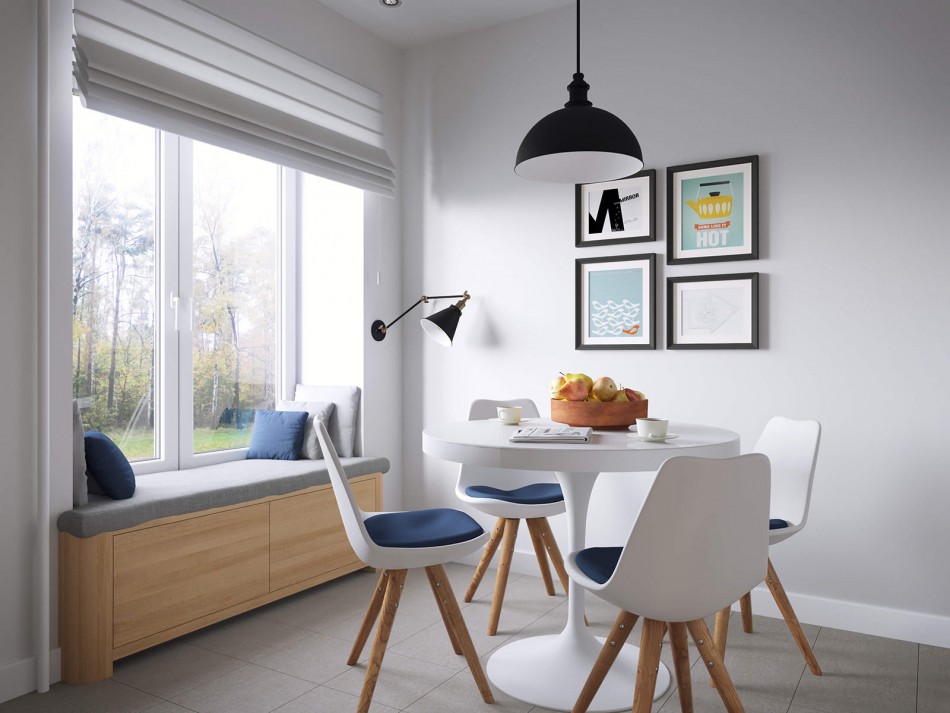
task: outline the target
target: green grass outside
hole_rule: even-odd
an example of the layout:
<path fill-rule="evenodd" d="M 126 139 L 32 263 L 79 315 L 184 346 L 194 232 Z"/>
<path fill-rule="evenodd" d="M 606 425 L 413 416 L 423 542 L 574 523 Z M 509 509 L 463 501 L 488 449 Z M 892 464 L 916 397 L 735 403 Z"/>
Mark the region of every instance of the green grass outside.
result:
<path fill-rule="evenodd" d="M 250 443 L 251 429 L 220 429 L 195 429 L 194 434 L 194 452 L 200 453 L 246 447 Z M 125 455 L 131 461 L 140 461 L 154 458 L 154 433 L 149 430 L 132 431 L 122 443 L 123 432 L 105 432 L 109 437 L 118 444 Z"/>

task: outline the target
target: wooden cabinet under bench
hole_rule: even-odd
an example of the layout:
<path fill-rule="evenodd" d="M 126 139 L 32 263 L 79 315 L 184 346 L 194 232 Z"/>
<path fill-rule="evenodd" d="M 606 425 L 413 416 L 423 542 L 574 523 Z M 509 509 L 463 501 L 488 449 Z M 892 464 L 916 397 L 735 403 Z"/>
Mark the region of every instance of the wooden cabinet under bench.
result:
<path fill-rule="evenodd" d="M 62 680 L 68 683 L 87 683 L 111 677 L 115 660 L 365 567 L 348 544 L 331 485 L 319 485 L 289 494 L 198 512 L 153 520 L 128 529 L 81 538 L 65 533 L 59 533 L 60 637 L 62 652 Z M 377 512 L 382 505 L 382 473 L 350 478 L 350 486 L 362 509 Z"/>

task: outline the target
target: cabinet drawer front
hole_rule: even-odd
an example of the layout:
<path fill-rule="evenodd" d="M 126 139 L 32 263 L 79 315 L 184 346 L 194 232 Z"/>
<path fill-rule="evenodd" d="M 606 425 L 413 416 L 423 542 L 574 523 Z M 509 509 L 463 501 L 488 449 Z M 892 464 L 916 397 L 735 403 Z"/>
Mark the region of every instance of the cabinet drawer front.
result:
<path fill-rule="evenodd" d="M 269 589 L 268 577 L 269 505 L 264 503 L 118 535 L 114 539 L 114 646 L 118 647 L 141 638 L 267 593 Z"/>
<path fill-rule="evenodd" d="M 332 488 L 271 501 L 270 584 L 272 592 L 358 561 L 347 539 Z M 376 500 L 376 479 L 349 483 L 361 508 L 367 511 L 379 509 Z"/>

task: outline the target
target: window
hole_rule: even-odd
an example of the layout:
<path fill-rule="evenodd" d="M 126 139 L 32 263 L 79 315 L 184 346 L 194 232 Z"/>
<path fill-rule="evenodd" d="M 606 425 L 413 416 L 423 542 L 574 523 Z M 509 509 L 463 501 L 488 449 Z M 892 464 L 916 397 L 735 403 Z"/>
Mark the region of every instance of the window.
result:
<path fill-rule="evenodd" d="M 74 397 L 80 399 L 85 427 L 107 433 L 132 461 L 157 458 L 158 452 L 155 423 L 157 360 L 156 308 L 157 302 L 157 131 L 84 109 L 77 102 L 74 115 L 73 210 L 73 339 L 72 360 Z"/>
<path fill-rule="evenodd" d="M 255 409 L 274 409 L 285 370 L 293 369 L 294 337 L 288 323 L 286 291 L 293 291 L 292 258 L 296 243 L 294 215 L 296 175 L 272 164 L 84 109 L 77 100 L 74 106 L 73 397 L 79 399 L 86 428 L 103 431 L 116 442 L 140 473 L 240 458 L 248 443 Z"/>

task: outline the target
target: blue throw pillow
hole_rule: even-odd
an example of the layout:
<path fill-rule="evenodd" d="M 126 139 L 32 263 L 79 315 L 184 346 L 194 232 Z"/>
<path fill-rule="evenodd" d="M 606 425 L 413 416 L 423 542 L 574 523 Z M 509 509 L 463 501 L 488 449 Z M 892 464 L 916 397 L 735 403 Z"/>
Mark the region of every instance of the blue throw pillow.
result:
<path fill-rule="evenodd" d="M 303 443 L 308 414 L 306 411 L 277 411 L 257 410 L 247 459 L 264 459 L 297 460 Z"/>
<path fill-rule="evenodd" d="M 84 445 L 87 471 L 107 496 L 118 500 L 132 498 L 136 487 L 134 472 L 128 460 L 116 444 L 105 434 L 95 431 L 88 431 L 84 437 Z"/>

